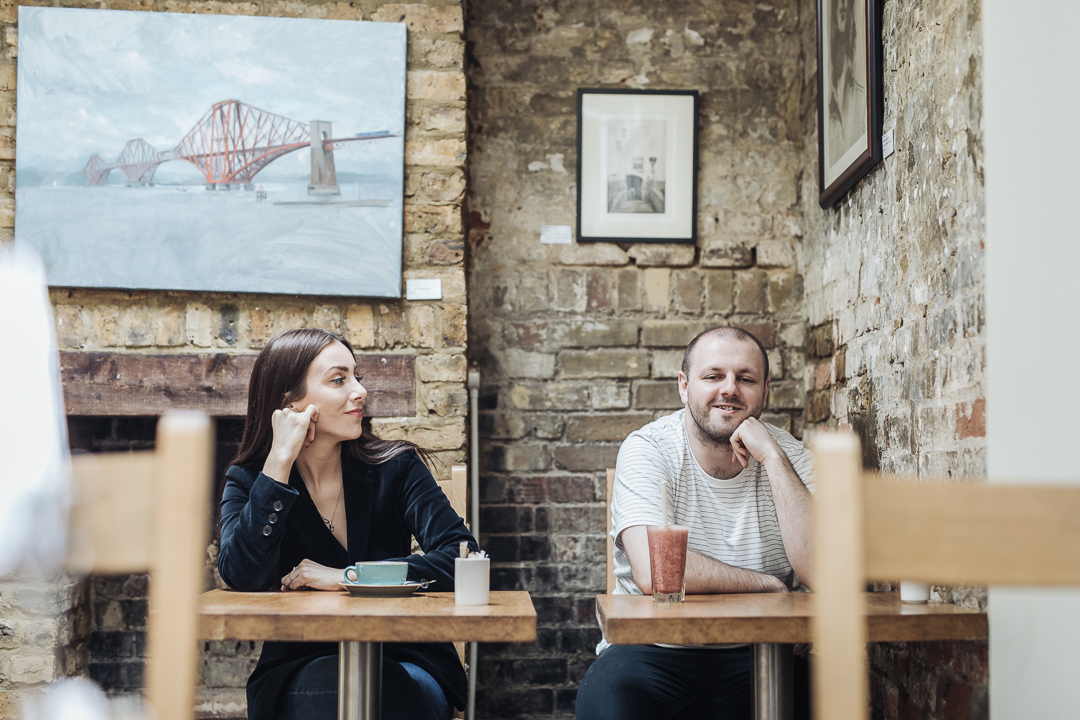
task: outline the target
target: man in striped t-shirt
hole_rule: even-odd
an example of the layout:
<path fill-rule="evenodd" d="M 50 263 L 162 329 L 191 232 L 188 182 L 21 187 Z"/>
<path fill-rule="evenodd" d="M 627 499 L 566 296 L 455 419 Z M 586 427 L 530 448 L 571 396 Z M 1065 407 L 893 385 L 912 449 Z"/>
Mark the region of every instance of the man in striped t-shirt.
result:
<path fill-rule="evenodd" d="M 671 523 L 689 526 L 685 587 L 687 594 L 769 592 L 785 592 L 811 584 L 810 531 L 813 482 L 811 454 L 801 443 L 782 429 L 760 422 L 769 389 L 769 362 L 763 346 L 752 334 L 738 328 L 722 327 L 701 332 L 687 347 L 678 381 L 684 409 L 649 424 L 627 437 L 618 454 L 612 504 L 612 533 L 615 543 L 616 594 L 652 594 L 646 525 L 661 523 L 660 483 L 664 484 Z M 598 647 L 599 657 L 586 673 L 577 697 L 577 720 L 659 720 L 674 717 L 750 718 L 751 711 L 751 662 L 749 646 L 610 646 L 604 641 Z M 805 663 L 796 663 L 797 716 L 806 711 Z"/>

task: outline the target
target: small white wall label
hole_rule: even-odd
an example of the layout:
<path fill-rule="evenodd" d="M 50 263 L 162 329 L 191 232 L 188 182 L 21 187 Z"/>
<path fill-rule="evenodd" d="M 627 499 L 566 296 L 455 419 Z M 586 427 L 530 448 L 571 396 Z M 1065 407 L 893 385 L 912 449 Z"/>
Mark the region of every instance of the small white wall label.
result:
<path fill-rule="evenodd" d="M 562 225 L 541 225 L 540 243 L 545 244 L 572 244 L 573 240 L 572 230 L 570 226 Z"/>
<path fill-rule="evenodd" d="M 882 136 L 882 159 L 887 158 L 893 154 L 894 150 L 894 142 L 893 129 L 891 129 Z"/>
<path fill-rule="evenodd" d="M 407 300 L 438 300 L 442 299 L 442 294 L 441 279 L 407 279 L 406 284 L 407 288 L 406 293 Z"/>

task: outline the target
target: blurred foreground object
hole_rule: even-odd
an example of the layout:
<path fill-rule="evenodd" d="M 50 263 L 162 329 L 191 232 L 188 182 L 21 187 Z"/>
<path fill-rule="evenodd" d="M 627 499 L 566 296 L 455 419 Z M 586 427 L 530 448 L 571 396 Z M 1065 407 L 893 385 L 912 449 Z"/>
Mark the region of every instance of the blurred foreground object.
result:
<path fill-rule="evenodd" d="M 863 472 L 859 439 L 851 433 L 816 433 L 810 445 L 814 453 L 817 482 L 813 536 L 816 663 L 814 669 L 815 717 L 831 720 L 864 720 L 868 717 L 866 656 L 865 581 L 908 579 L 927 582 L 1029 586 L 1080 586 L 1080 485 L 1039 485 L 1019 480 L 1014 484 L 989 484 L 921 478 L 916 482 L 882 478 Z M 1005 677 L 991 681 L 1008 685 L 1016 679 Z M 1075 717 L 1075 708 L 1069 707 L 1060 717 Z"/>
<path fill-rule="evenodd" d="M 67 566 L 77 572 L 113 573 L 150 572 L 150 609 L 148 628 L 147 698 L 158 720 L 190 720 L 193 714 L 198 656 L 197 623 L 199 596 L 203 590 L 205 553 L 208 537 L 213 439 L 211 419 L 204 413 L 191 410 L 166 413 L 158 422 L 156 450 L 144 452 L 79 455 L 72 460 L 74 496 L 71 512 L 71 539 Z"/>
<path fill-rule="evenodd" d="M 58 681 L 39 694 L 24 699 L 22 714 L 23 720 L 111 720 L 110 702 L 93 681 L 81 678 Z"/>
<path fill-rule="evenodd" d="M 64 555 L 69 497 L 68 444 L 60 378 L 56 332 L 46 287 L 44 267 L 36 256 L 24 249 L 0 248 L 0 377 L 4 382 L 4 409 L 0 414 L 0 455 L 5 461 L 0 477 L 0 576 L 21 568 L 31 572 L 48 572 L 60 568 Z"/>
<path fill-rule="evenodd" d="M 43 689 L 41 693 L 24 698 L 21 715 L 23 720 L 150 720 L 142 701 L 137 697 L 126 697 L 108 698 L 96 684 L 86 678 L 71 678 L 58 681 Z"/>

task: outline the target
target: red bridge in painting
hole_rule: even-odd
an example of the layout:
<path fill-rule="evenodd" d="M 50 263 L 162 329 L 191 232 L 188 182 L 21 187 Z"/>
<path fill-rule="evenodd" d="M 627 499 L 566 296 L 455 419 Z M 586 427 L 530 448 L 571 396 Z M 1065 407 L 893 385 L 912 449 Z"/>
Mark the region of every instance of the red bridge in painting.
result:
<path fill-rule="evenodd" d="M 315 121 L 310 125 L 268 112 L 236 100 L 228 100 L 214 104 L 193 129 L 184 136 L 175 148 L 159 152 L 142 138 L 129 141 L 115 162 L 108 163 L 96 153 L 91 157 L 83 171 L 93 185 L 105 185 L 112 170 L 120 169 L 130 184 L 150 184 L 158 166 L 170 160 L 185 160 L 195 165 L 205 177 L 208 187 L 227 186 L 231 184 L 251 185 L 256 174 L 277 158 L 299 149 L 311 146 L 311 125 L 316 125 L 318 152 L 313 152 L 313 184 L 317 173 L 316 160 L 322 165 L 328 163 L 330 179 L 334 176 L 332 150 L 348 142 L 394 137 L 387 131 L 360 134 L 352 137 L 327 138 L 330 123 Z"/>

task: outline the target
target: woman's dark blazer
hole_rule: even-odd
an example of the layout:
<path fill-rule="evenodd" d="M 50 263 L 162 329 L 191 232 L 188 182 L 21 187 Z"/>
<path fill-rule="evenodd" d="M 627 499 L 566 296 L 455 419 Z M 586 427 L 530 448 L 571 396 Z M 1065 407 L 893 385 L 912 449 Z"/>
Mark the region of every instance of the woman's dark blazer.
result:
<path fill-rule="evenodd" d="M 336 540 L 325 525 L 294 464 L 287 487 L 262 474 L 257 466 L 231 466 L 226 473 L 227 480 L 221 504 L 221 542 L 218 564 L 221 576 L 232 589 L 244 591 L 278 591 L 281 579 L 305 558 L 332 568 L 343 568 L 358 561 L 395 559 L 409 562 L 408 580 L 437 580 L 431 590 L 452 591 L 454 587 L 454 559 L 463 540 L 475 551 L 477 544 L 417 454 L 411 450 L 373 467 L 352 458 L 343 450 L 343 504 L 347 521 L 348 553 Z M 265 642 L 258 663 L 247 683 L 248 717 L 252 720 L 273 720 L 281 694 L 295 672 L 314 659 L 338 653 L 337 643 L 303 643 Z M 384 657 L 420 666 L 438 682 L 451 704 L 460 709 L 465 707 L 468 681 L 452 643 L 410 644 L 383 644 Z M 411 536 L 415 536 L 425 555 L 410 555 Z"/>

